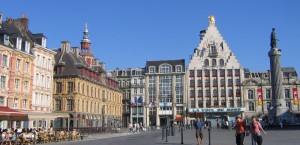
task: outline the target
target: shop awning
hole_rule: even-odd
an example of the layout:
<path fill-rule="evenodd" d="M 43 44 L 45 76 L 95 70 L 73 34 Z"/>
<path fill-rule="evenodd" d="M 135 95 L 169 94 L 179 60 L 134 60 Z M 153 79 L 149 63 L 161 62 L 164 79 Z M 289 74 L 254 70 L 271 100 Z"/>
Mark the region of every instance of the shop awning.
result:
<path fill-rule="evenodd" d="M 0 120 L 6 120 L 21 121 L 27 120 L 27 114 L 20 112 L 14 109 L 12 109 L 8 107 L 4 106 L 0 106 Z"/>
<path fill-rule="evenodd" d="M 53 120 L 57 118 L 69 118 L 69 114 L 67 113 L 56 113 L 40 112 L 26 112 L 27 115 L 28 113 L 28 120 L 41 120 L 46 119 L 44 120 L 50 119 L 48 120 Z"/>
<path fill-rule="evenodd" d="M 179 121 L 183 121 L 184 120 L 184 116 L 182 115 L 176 115 L 176 119 L 174 120 Z"/>

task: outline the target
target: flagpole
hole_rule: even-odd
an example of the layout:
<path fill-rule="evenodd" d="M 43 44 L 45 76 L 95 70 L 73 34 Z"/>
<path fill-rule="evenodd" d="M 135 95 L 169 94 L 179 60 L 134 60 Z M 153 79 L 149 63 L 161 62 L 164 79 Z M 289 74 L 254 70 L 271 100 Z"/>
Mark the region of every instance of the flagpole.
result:
<path fill-rule="evenodd" d="M 136 103 L 137 107 L 137 124 L 138 122 L 138 99 Z"/>

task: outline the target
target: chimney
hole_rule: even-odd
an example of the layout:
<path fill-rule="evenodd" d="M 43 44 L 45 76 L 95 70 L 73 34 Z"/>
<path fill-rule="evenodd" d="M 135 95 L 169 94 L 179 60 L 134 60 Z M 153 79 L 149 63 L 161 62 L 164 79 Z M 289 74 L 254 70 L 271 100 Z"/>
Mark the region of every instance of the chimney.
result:
<path fill-rule="evenodd" d="M 200 30 L 200 36 L 199 34 L 200 38 L 200 42 L 201 41 L 206 33 L 206 30 L 202 30 L 201 32 Z"/>
<path fill-rule="evenodd" d="M 74 54 L 78 57 L 79 55 L 79 48 L 77 47 L 72 47 L 72 50 Z"/>
<path fill-rule="evenodd" d="M 105 70 L 105 63 L 104 62 L 100 62 L 100 66 L 104 69 L 102 70 Z"/>
<path fill-rule="evenodd" d="M 70 42 L 68 41 L 62 41 L 61 44 L 61 51 L 69 53 L 70 51 Z"/>
<path fill-rule="evenodd" d="M 2 24 L 2 20 L 3 14 L 4 13 L 0 12 L 0 26 Z"/>
<path fill-rule="evenodd" d="M 94 61 L 94 65 L 97 66 L 99 65 L 99 59 L 95 58 Z"/>
<path fill-rule="evenodd" d="M 22 14 L 22 18 L 17 19 L 16 18 L 13 22 L 15 26 L 23 31 L 28 31 L 29 20 L 28 19 L 26 14 Z"/>

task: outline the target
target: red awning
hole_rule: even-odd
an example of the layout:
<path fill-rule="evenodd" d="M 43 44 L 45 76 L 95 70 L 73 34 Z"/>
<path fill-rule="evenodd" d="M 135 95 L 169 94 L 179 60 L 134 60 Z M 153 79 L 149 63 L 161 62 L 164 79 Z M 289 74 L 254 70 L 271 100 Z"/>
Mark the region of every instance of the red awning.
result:
<path fill-rule="evenodd" d="M 27 114 L 20 112 L 14 109 L 12 109 L 8 107 L 4 106 L 0 106 L 0 120 L 11 120 L 18 121 L 27 120 Z"/>

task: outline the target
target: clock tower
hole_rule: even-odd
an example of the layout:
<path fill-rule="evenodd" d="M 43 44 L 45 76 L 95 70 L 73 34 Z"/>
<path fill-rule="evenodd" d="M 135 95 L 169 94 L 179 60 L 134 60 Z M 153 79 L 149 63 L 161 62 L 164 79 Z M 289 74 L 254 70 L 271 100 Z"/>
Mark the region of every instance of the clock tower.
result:
<path fill-rule="evenodd" d="M 94 56 L 92 52 L 90 51 L 90 47 L 91 43 L 89 39 L 89 38 L 88 34 L 89 35 L 87 23 L 85 25 L 84 33 L 83 31 L 84 36 L 83 34 L 83 39 L 81 41 L 81 50 L 80 54 L 83 58 L 84 56 L 85 61 L 90 65 L 88 66 L 92 66 L 94 62 Z"/>

